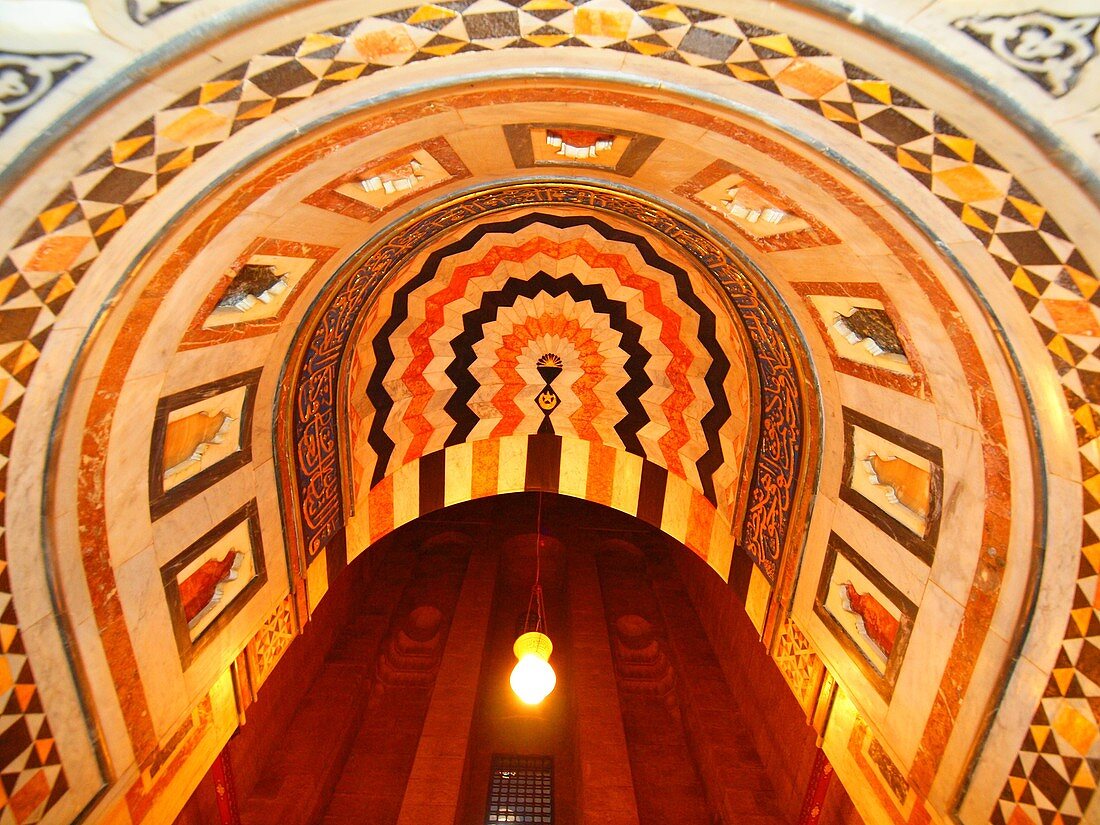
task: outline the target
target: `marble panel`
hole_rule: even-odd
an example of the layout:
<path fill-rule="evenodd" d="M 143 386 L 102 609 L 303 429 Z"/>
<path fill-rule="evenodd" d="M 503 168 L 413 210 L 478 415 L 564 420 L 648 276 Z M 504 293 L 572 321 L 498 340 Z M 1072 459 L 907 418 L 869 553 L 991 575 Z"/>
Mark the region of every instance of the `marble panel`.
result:
<path fill-rule="evenodd" d="M 745 610 L 758 633 L 763 634 L 766 619 L 771 600 L 772 586 L 756 564 L 751 567 L 749 582 L 745 604 Z"/>
<path fill-rule="evenodd" d="M 153 538 L 158 564 L 163 565 L 176 556 L 182 547 L 188 546 L 211 529 L 220 518 L 216 518 L 211 514 L 207 497 L 198 494 L 166 514 L 152 524 Z"/>
<path fill-rule="evenodd" d="M 348 559 L 349 564 L 371 546 L 371 530 L 369 522 L 369 509 L 366 500 L 358 502 L 354 511 L 347 520 L 345 525 Z"/>
<path fill-rule="evenodd" d="M 272 332 L 287 314 L 307 283 L 320 271 L 336 251 L 335 247 L 281 240 L 276 238 L 257 238 L 241 253 L 204 300 L 180 346 L 183 350 Z"/>
<path fill-rule="evenodd" d="M 133 492 L 142 490 L 147 483 L 147 470 L 135 456 L 143 453 L 150 436 L 152 420 L 150 405 L 151 399 L 157 396 L 163 380 L 162 376 L 151 376 L 126 382 L 119 396 L 119 404 L 112 424 L 110 441 L 103 445 L 105 464 L 104 522 L 107 535 L 111 536 L 110 550 L 112 562 L 117 565 L 143 549 L 153 540 L 148 511 Z"/>
<path fill-rule="evenodd" d="M 880 285 L 848 281 L 828 283 L 797 283 L 793 285 L 812 308 L 815 323 L 826 342 L 835 368 L 841 372 L 921 398 L 929 397 L 921 356 L 906 327 L 901 321 L 902 316 Z"/>
<path fill-rule="evenodd" d="M 421 515 L 419 498 L 420 484 L 420 462 L 409 462 L 396 470 L 393 475 L 394 501 L 394 528 L 398 527 L 411 521 Z"/>
<path fill-rule="evenodd" d="M 254 500 L 226 518 L 160 569 L 179 655 L 185 669 L 201 649 L 210 643 L 267 581 L 267 568 L 257 507 Z"/>
<path fill-rule="evenodd" d="M 643 465 L 643 459 L 639 456 L 623 451 L 617 451 L 615 455 L 615 472 L 610 505 L 633 516 L 637 513 L 638 501 Z"/>
<path fill-rule="evenodd" d="M 894 696 L 880 729 L 905 767 L 911 766 L 919 747 L 932 748 L 941 755 L 947 740 L 935 743 L 924 740 L 924 731 L 952 650 L 942 642 L 955 634 L 963 619 L 963 606 L 931 582 L 925 589 L 912 629 L 906 656 L 908 663 L 902 665 L 894 691 Z M 984 702 L 986 690 L 977 689 L 975 699 Z"/>
<path fill-rule="evenodd" d="M 707 562 L 719 575 L 724 581 L 728 581 L 733 555 L 736 550 L 735 541 L 732 527 L 717 514 L 711 525 L 711 533 L 707 547 Z"/>
<path fill-rule="evenodd" d="M 690 527 L 689 521 L 693 489 L 686 481 L 669 473 L 666 482 L 663 509 L 660 522 L 660 529 L 680 542 L 685 544 Z"/>
<path fill-rule="evenodd" d="M 939 554 L 932 566 L 931 579 L 960 603 L 965 603 L 974 582 L 976 561 L 988 536 L 984 533 L 989 507 L 986 484 L 1002 482 L 988 476 L 980 485 L 972 470 L 983 464 L 982 433 L 943 420 L 939 442 L 942 450 L 944 474 L 942 498 L 944 505 L 941 515 L 940 536 L 943 543 L 949 535 L 953 552 Z M 1019 620 L 1018 616 L 1010 620 L 1014 624 Z"/>
<path fill-rule="evenodd" d="M 506 436 L 500 440 L 500 454 L 498 469 L 498 492 L 501 494 L 513 492 L 522 492 L 525 488 L 528 440 L 526 436 Z"/>
<path fill-rule="evenodd" d="M 445 452 L 445 481 L 444 504 L 448 506 L 470 500 L 472 496 L 472 474 L 473 464 L 472 445 L 469 442 L 447 448 Z"/>
<path fill-rule="evenodd" d="M 584 499 L 587 490 L 591 441 L 569 438 L 563 438 L 562 445 L 561 466 L 558 489 L 561 494 Z"/>
<path fill-rule="evenodd" d="M 823 222 L 809 213 L 773 184 L 746 169 L 719 159 L 676 187 L 673 191 L 717 213 L 757 249 L 768 252 L 786 251 L 838 244 L 840 240 Z"/>
<path fill-rule="evenodd" d="M 154 519 L 251 461 L 252 428 L 251 424 L 256 388 L 261 369 L 235 375 L 162 398 L 158 404 L 154 422 L 149 471 L 150 511 Z"/>
<path fill-rule="evenodd" d="M 170 738 L 152 766 L 142 770 L 138 780 L 126 791 L 125 802 L 130 821 L 166 821 L 176 815 L 180 798 L 189 798 L 238 725 L 238 718 L 231 672 L 226 669 Z"/>
<path fill-rule="evenodd" d="M 939 448 L 872 419 L 852 409 L 844 408 L 845 436 L 845 486 L 841 491 L 841 497 L 927 564 L 931 566 L 938 538 L 944 488 L 942 453 Z"/>
<path fill-rule="evenodd" d="M 968 765 L 971 755 L 971 746 L 975 736 L 983 735 L 990 710 L 996 705 L 999 715 L 1004 705 L 1019 701 L 1018 697 L 1013 699 L 1005 677 L 1016 671 L 1015 665 L 1007 666 L 1011 661 L 1010 644 L 998 633 L 989 633 L 974 674 L 974 684 L 998 686 L 996 690 L 975 690 L 970 693 L 960 707 L 955 729 L 940 750 L 941 770 L 927 795 L 934 805 L 946 807 L 952 804 L 956 789 L 952 778 Z M 1001 790 L 999 785 L 993 790 L 993 797 Z M 1019 713 L 1004 707 L 1008 714 Z M 1025 700 L 1023 704 L 1032 705 L 1031 700 Z"/>
<path fill-rule="evenodd" d="M 628 177 L 632 176 L 661 142 L 660 137 L 565 121 L 555 122 L 515 123 L 502 127 L 515 169 L 544 166 L 593 167 L 609 171 Z"/>
<path fill-rule="evenodd" d="M 865 791 L 870 791 L 881 805 L 887 821 L 900 825 L 906 822 L 923 821 L 920 794 L 908 780 L 905 771 L 881 739 L 862 718 L 857 718 L 848 745 L 848 750 L 862 774 Z"/>
<path fill-rule="evenodd" d="M 106 646 L 113 641 L 111 634 L 123 632 L 133 646 L 134 672 L 126 674 L 125 681 L 115 675 L 116 688 L 124 714 L 146 713 L 153 732 L 158 741 L 170 732 L 178 719 L 186 710 L 190 701 L 182 675 L 183 666 L 177 646 L 174 642 L 175 630 L 174 619 L 167 598 L 160 569 L 156 564 L 153 548 L 148 548 L 114 569 L 124 625 L 103 627 L 100 632 Z"/>
<path fill-rule="evenodd" d="M 373 221 L 410 198 L 428 193 L 446 183 L 468 177 L 470 172 L 445 137 L 438 137 L 429 141 L 405 146 L 374 158 L 330 181 L 326 186 L 311 193 L 303 199 L 303 203 L 362 221 Z"/>
<path fill-rule="evenodd" d="M 839 536 L 831 534 L 814 606 L 815 613 L 832 632 L 870 682 L 887 699 L 892 694 L 903 662 L 917 610 L 915 605 L 875 570 Z"/>

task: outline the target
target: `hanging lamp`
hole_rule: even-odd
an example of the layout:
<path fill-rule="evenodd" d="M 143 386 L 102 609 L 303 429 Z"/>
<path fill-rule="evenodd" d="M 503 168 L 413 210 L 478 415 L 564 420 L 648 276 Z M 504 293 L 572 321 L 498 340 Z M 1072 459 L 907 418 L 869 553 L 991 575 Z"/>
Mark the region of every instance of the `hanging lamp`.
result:
<path fill-rule="evenodd" d="M 513 651 L 518 661 L 513 669 L 509 680 L 512 690 L 521 701 L 529 705 L 538 705 L 553 691 L 556 684 L 556 675 L 548 660 L 553 648 L 547 629 L 541 582 L 541 521 L 542 495 L 540 491 L 538 507 L 537 527 L 535 539 L 536 561 L 535 581 L 532 587 L 523 630 L 513 645 Z"/>

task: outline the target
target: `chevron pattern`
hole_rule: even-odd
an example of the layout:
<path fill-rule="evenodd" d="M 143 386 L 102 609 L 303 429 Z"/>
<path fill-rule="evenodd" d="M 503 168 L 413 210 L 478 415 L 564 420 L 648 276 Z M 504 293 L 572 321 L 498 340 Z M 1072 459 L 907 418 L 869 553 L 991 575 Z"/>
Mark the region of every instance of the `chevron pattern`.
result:
<path fill-rule="evenodd" d="M 552 432 L 628 450 L 689 481 L 730 521 L 746 434 L 745 411 L 751 407 L 745 363 L 727 313 L 716 311 L 718 295 L 691 289 L 694 280 L 643 241 L 592 219 L 568 219 L 535 213 L 511 221 L 478 226 L 443 257 L 429 259 L 420 273 L 383 300 L 393 305 L 360 339 L 358 358 L 364 369 L 351 375 L 351 402 L 367 419 L 355 456 L 368 471 L 360 478 L 368 490 L 404 463 L 451 444 L 539 431 L 545 415 L 535 399 L 545 383 L 535 363 L 544 354 L 558 355 L 565 369 L 554 385 L 561 402 L 548 417 Z"/>

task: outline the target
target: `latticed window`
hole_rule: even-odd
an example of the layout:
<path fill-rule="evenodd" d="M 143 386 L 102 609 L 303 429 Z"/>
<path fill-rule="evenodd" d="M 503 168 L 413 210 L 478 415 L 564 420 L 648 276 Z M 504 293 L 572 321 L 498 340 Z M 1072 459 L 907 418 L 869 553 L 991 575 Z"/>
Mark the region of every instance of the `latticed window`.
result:
<path fill-rule="evenodd" d="M 516 825 L 551 825 L 553 821 L 552 798 L 553 774 L 553 758 L 542 756 L 494 755 L 492 759 L 492 770 L 487 813 L 485 820 L 486 825 L 495 825 L 499 823 L 512 823 Z"/>

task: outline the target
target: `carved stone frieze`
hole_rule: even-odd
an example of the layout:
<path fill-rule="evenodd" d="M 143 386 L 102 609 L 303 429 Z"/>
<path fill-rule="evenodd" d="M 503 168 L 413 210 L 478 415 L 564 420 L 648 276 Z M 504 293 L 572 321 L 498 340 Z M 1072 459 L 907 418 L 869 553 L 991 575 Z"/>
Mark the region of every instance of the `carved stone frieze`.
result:
<path fill-rule="evenodd" d="M 129 16 L 138 24 L 145 25 L 171 11 L 193 0 L 127 0 L 126 5 Z"/>
<path fill-rule="evenodd" d="M 1095 36 L 1100 20 L 1098 15 L 1065 17 L 1040 11 L 1008 16 L 982 15 L 957 19 L 953 25 L 990 49 L 997 57 L 1030 77 L 1056 97 L 1066 95 L 1077 82 L 1082 69 L 1096 54 Z"/>
<path fill-rule="evenodd" d="M 16 118 L 39 102 L 59 83 L 73 71 L 91 59 L 90 55 L 81 53 L 45 54 L 28 54 L 0 51 L 0 134 L 4 131 Z"/>

